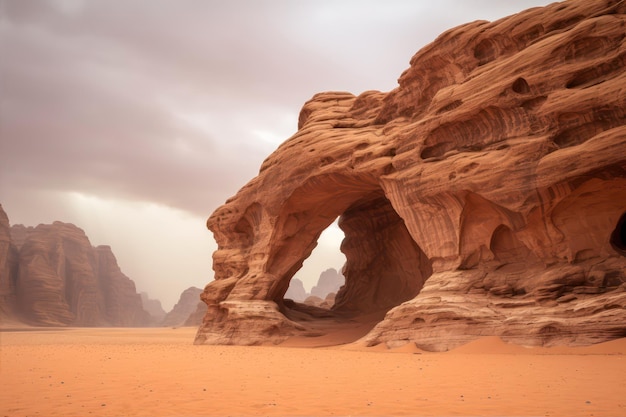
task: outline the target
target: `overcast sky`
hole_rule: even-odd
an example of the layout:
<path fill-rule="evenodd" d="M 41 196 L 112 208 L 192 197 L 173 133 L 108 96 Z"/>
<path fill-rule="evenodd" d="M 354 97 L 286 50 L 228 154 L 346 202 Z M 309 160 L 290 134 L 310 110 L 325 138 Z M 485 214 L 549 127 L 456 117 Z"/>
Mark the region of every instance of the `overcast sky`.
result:
<path fill-rule="evenodd" d="M 188 286 L 204 287 L 212 278 L 211 255 L 216 247 L 211 233 L 205 227 L 206 217 L 256 175 L 263 160 L 296 131 L 299 108 L 317 92 L 335 90 L 357 93 L 367 90 L 391 91 L 412 55 L 446 29 L 474 20 L 493 20 L 550 1 L 452 0 L 423 1 L 411 0 L 245 0 L 0 0 L 0 200 L 13 224 L 37 225 L 58 220 L 73 223 L 85 230 L 93 245 L 110 244 L 123 272 L 135 281 L 137 288 L 160 300 L 168 311 Z M 314 253 L 297 275 L 309 290 L 323 269 L 341 267 L 345 259 L 338 249 L 343 233 L 333 226 L 324 233 Z"/>

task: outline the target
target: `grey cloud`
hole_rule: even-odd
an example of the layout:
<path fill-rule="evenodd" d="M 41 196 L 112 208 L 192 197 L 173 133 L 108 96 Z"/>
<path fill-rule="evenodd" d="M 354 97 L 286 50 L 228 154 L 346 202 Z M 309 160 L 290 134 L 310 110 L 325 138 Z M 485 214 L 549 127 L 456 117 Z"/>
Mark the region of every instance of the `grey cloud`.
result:
<path fill-rule="evenodd" d="M 410 1 L 369 2 L 365 1 L 203 1 L 5 0 L 1 3 L 0 38 L 1 128 L 0 187 L 27 186 L 33 189 L 73 190 L 157 202 L 206 216 L 254 175 L 263 160 L 278 144 L 263 141 L 253 131 L 272 131 L 286 139 L 295 129 L 299 107 L 317 91 L 346 90 L 357 93 L 369 89 L 391 90 L 413 53 L 443 30 L 481 14 L 505 13 L 501 2 L 474 1 L 475 11 L 469 2 L 438 2 L 436 6 Z M 184 118 L 189 115 L 200 119 L 200 126 Z M 286 116 L 293 117 L 292 126 L 284 122 Z"/>

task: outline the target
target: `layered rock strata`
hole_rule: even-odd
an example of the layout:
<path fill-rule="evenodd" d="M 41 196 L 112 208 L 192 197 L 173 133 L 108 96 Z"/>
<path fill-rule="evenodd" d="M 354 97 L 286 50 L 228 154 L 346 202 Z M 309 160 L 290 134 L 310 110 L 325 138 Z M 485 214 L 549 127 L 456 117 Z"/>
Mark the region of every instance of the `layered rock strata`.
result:
<path fill-rule="evenodd" d="M 144 326 L 150 324 L 150 315 L 143 309 L 140 295 L 136 293 L 135 283 L 122 273 L 109 246 L 93 247 L 82 229 L 67 223 L 41 224 L 34 228 L 17 225 L 10 228 L 6 213 L 0 210 L 0 284 L 3 316 L 39 326 Z M 9 252 L 5 250 L 8 230 Z"/>
<path fill-rule="evenodd" d="M 238 344 L 278 343 L 295 334 L 317 334 L 298 311 L 298 304 L 282 301 L 290 280 L 315 247 L 319 234 L 337 218 L 345 236 L 341 249 L 347 259 L 343 272 L 346 281 L 329 312 L 339 318 L 388 312 L 363 340 L 367 345 L 415 343 L 420 349 L 446 350 L 482 335 L 497 335 L 509 341 L 530 345 L 583 345 L 626 336 L 626 93 L 626 2 L 574 0 L 528 10 L 494 22 L 477 21 L 447 31 L 413 57 L 397 88 L 388 93 L 369 91 L 358 96 L 339 92 L 316 94 L 301 110 L 297 132 L 264 161 L 258 175 L 211 215 L 207 223 L 219 246 L 214 258 L 215 279 L 201 295 L 208 308 L 195 343 Z"/>

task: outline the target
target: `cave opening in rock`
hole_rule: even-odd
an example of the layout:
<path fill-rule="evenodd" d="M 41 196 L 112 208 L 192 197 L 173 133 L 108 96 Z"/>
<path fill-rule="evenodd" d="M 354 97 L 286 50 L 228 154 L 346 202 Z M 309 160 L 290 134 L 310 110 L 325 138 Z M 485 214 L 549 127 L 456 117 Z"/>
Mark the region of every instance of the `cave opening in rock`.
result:
<path fill-rule="evenodd" d="M 351 189 L 342 193 L 334 194 L 332 203 L 327 199 L 302 207 L 301 199 L 289 206 L 289 214 L 285 216 L 283 229 L 288 229 L 288 237 L 283 239 L 270 266 L 277 270 L 280 266 L 284 271 L 279 289 L 275 293 L 274 299 L 285 316 L 310 328 L 318 329 L 325 334 L 329 332 L 342 333 L 340 339 L 344 342 L 355 340 L 364 335 L 392 308 L 415 297 L 421 290 L 426 280 L 432 273 L 432 267 L 429 259 L 413 239 L 403 220 L 393 207 L 381 189 L 358 190 Z M 341 251 L 347 258 L 342 271 L 346 281 L 336 295 L 334 305 L 329 308 L 322 308 L 295 302 L 284 297 L 290 282 L 304 261 L 311 253 L 322 230 L 328 226 L 336 216 L 340 216 L 338 224 L 345 236 L 341 244 Z M 294 260 L 295 247 L 302 248 L 303 259 Z M 286 263 L 291 255 L 292 263 Z"/>
<path fill-rule="evenodd" d="M 619 253 L 623 256 L 626 256 L 626 212 L 624 212 L 619 219 L 610 237 L 610 242 L 613 248 Z"/>

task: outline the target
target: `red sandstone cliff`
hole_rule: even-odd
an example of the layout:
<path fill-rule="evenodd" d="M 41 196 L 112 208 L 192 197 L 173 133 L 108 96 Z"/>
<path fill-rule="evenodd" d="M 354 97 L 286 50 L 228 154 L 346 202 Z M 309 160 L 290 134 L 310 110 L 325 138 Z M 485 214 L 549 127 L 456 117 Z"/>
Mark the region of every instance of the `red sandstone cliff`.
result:
<path fill-rule="evenodd" d="M 208 308 L 195 343 L 253 344 L 282 341 L 294 334 L 312 334 L 311 318 L 304 320 L 299 305 L 282 301 L 291 279 L 314 248 L 320 233 L 338 217 L 345 236 L 341 249 L 347 260 L 343 270 L 346 281 L 331 312 L 341 318 L 387 312 L 384 318 L 364 339 L 364 343 L 394 346 L 410 342 L 429 350 L 446 350 L 482 335 L 497 335 L 515 343 L 584 345 L 626 335 L 626 271 L 624 218 L 626 211 L 626 3 L 612 0 L 573 0 L 527 11 L 493 22 L 477 21 L 447 31 L 415 55 L 392 92 L 368 91 L 357 97 L 348 93 L 320 93 L 305 104 L 300 114 L 298 131 L 265 160 L 258 175 L 211 215 L 207 223 L 219 246 L 213 256 L 215 279 L 201 295 Z"/>
<path fill-rule="evenodd" d="M 19 225 L 11 228 L 5 212 L 0 209 L 0 284 L 4 317 L 17 319 L 32 325 L 45 326 L 147 326 L 150 321 L 148 313 L 143 309 L 140 297 L 133 282 L 122 273 L 109 246 L 92 247 L 83 230 L 71 224 L 56 222 L 50 225 L 41 224 L 33 228 Z M 11 235 L 14 231 L 15 237 L 13 245 Z"/>

